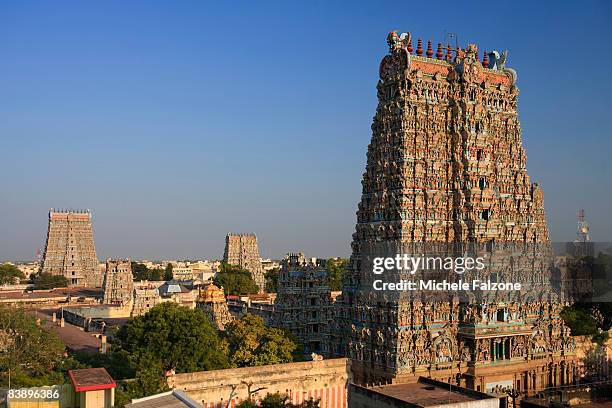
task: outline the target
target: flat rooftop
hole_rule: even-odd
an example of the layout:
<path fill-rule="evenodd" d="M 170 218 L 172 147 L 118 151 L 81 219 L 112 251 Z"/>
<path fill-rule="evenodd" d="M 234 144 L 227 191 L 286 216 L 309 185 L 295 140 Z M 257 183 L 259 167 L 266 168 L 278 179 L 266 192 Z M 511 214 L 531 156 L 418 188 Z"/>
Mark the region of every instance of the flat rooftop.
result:
<path fill-rule="evenodd" d="M 134 399 L 131 403 L 126 405 L 126 408 L 199 408 L 203 405 L 193 400 L 180 390 L 174 390 L 138 399 Z"/>
<path fill-rule="evenodd" d="M 416 383 L 407 383 L 365 387 L 349 383 L 349 401 L 361 402 L 368 401 L 364 406 L 375 406 L 380 403 L 387 405 L 410 407 L 414 408 L 425 407 L 456 406 L 460 404 L 473 403 L 481 401 L 486 406 L 491 406 L 492 402 L 496 407 L 499 402 L 497 398 L 481 392 L 453 385 L 433 379 L 420 377 Z"/>
<path fill-rule="evenodd" d="M 578 405 L 579 408 L 612 408 L 612 401 L 601 401 L 599 402 L 595 401 L 597 402 L 592 402 Z"/>
<path fill-rule="evenodd" d="M 78 327 L 70 324 L 66 322 L 63 328 L 59 326 L 59 313 L 56 323 L 52 323 L 51 317 L 50 315 L 56 310 L 45 310 L 37 312 L 36 316 L 41 318 L 42 327 L 48 330 L 56 332 L 59 337 L 70 350 L 77 352 L 81 352 L 89 354 L 97 354 L 100 347 L 100 340 L 91 334 L 82 330 Z"/>
<path fill-rule="evenodd" d="M 85 297 L 100 297 L 103 293 L 102 289 L 94 288 L 73 287 L 71 288 L 58 288 L 51 290 L 39 290 L 32 292 L 25 292 L 22 290 L 8 291 L 10 290 L 0 291 L 0 300 L 7 300 L 24 301 L 40 299 L 56 298 L 61 299 L 66 298 L 69 294 L 72 298 Z"/>
<path fill-rule="evenodd" d="M 482 399 L 464 394 L 450 390 L 446 387 L 441 387 L 425 383 L 413 383 L 411 384 L 395 384 L 368 388 L 374 391 L 409 403 L 420 405 L 424 407 L 458 403 L 472 401 Z"/>

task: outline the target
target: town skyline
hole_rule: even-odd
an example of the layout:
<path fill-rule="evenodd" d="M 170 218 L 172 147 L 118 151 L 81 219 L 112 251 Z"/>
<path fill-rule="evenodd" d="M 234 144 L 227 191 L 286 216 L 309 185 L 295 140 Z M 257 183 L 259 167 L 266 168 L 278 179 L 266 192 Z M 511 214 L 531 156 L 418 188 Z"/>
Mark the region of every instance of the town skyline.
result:
<path fill-rule="evenodd" d="M 110 254 L 106 256 L 101 255 L 98 249 L 99 245 L 95 237 L 95 219 L 93 223 L 95 247 L 100 262 L 110 259 L 128 259 L 135 262 L 144 261 L 161 262 L 170 260 L 175 261 L 217 261 L 223 259 L 223 254 L 224 240 L 226 235 L 235 233 L 242 234 L 255 234 L 258 238 L 260 247 L 266 247 L 256 232 L 248 231 L 228 231 L 220 238 L 221 245 L 220 254 L 203 254 L 185 257 L 167 256 L 154 256 L 150 257 L 144 256 L 131 256 L 128 254 Z M 283 259 L 288 253 L 302 253 L 309 258 L 317 258 L 321 259 L 336 258 L 349 258 L 350 253 L 342 254 L 334 254 L 322 256 L 318 254 L 305 251 L 300 248 L 288 248 L 280 253 L 270 255 L 262 253 L 260 259 L 271 259 L 276 260 Z M 0 263 L 5 262 L 27 262 L 25 263 L 37 262 L 37 257 L 43 253 L 45 246 L 44 244 L 46 233 L 43 237 L 42 244 L 31 257 L 20 258 L 14 257 L 0 257 Z M 59 208 L 51 208 L 47 211 L 89 212 L 93 220 L 95 215 L 91 209 Z M 551 240 L 551 242 L 564 244 L 568 242 L 572 242 L 576 237 L 577 229 L 572 236 L 564 241 Z M 612 243 L 612 241 L 600 241 L 598 244 Z M 578 227 L 577 223 L 574 224 Z"/>
<path fill-rule="evenodd" d="M 606 177 L 612 166 L 605 158 L 612 142 L 607 136 L 605 102 L 611 82 L 583 72 L 585 60 L 605 67 L 612 57 L 602 51 L 596 39 L 609 37 L 610 5 L 602 3 L 592 7 L 529 5 L 529 13 L 503 9 L 509 23 L 479 17 L 479 4 L 467 5 L 449 16 L 416 4 L 406 16 L 373 5 L 329 6 L 329 17 L 319 17 L 322 5 L 301 5 L 295 10 L 282 5 L 244 6 L 245 16 L 226 19 L 230 12 L 195 5 L 170 11 L 158 4 L 143 8 L 109 3 L 103 7 L 79 5 L 30 8 L 3 4 L 1 33 L 8 39 L 0 48 L 8 63 L 0 67 L 0 84 L 6 97 L 0 104 L 1 132 L 5 150 L 13 153 L 3 160 L 0 225 L 6 233 L 0 239 L 0 259 L 34 259 L 36 250 L 44 248 L 47 209 L 51 207 L 91 208 L 94 219 L 94 233 L 99 258 L 115 257 L 188 259 L 221 257 L 225 233 L 232 231 L 257 233 L 263 257 L 277 257 L 294 249 L 318 257 L 349 256 L 367 144 L 371 136 L 371 116 L 376 105 L 375 78 L 382 52 L 380 42 L 390 30 L 410 31 L 415 38 L 443 42 L 443 30 L 456 32 L 463 47 L 470 41 L 488 49 L 509 50 L 508 66 L 516 69 L 521 92 L 519 107 L 529 175 L 542 186 L 552 241 L 569 241 L 575 238 L 576 212 L 584 207 L 594 241 L 610 241 L 612 221 L 608 215 L 611 181 Z M 414 16 L 435 15 L 435 23 Z M 570 37 L 563 30 L 570 25 L 574 28 Z M 228 34 L 225 26 L 242 28 Z M 478 27 L 460 23 L 478 20 Z M 560 82 L 576 84 L 559 88 Z"/>

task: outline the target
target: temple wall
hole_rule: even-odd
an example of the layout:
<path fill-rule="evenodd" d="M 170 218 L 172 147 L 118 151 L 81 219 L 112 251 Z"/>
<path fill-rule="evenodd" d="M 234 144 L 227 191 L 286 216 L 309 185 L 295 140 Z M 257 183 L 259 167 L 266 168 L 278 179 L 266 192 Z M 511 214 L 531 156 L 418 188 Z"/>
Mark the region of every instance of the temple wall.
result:
<path fill-rule="evenodd" d="M 93 319 L 114 318 L 119 318 L 130 317 L 131 309 L 131 305 L 123 306 L 97 305 L 95 306 L 77 307 L 69 308 L 64 308 L 64 312 L 70 312 L 85 319 L 89 318 Z"/>
<path fill-rule="evenodd" d="M 592 373 L 596 373 L 603 378 L 609 378 L 612 368 L 612 338 L 609 338 L 604 345 L 600 346 L 592 342 L 590 336 L 575 336 L 576 342 L 576 358 L 579 363 L 580 374 L 583 374 L 590 369 Z M 608 334 L 612 334 L 610 330 Z"/>
<path fill-rule="evenodd" d="M 251 392 L 258 389 L 264 388 L 252 394 L 252 399 L 257 400 L 264 398 L 266 394 L 278 392 L 289 396 L 293 403 L 298 403 L 310 399 L 320 399 L 320 408 L 342 408 L 347 406 L 347 384 L 350 378 L 348 358 L 341 358 L 318 361 L 313 361 L 210 371 L 190 373 L 176 374 L 168 378 L 168 383 L 171 388 L 182 390 L 195 400 L 202 403 L 206 408 L 225 406 L 230 399 L 230 408 L 248 398 L 248 388 L 250 383 Z"/>

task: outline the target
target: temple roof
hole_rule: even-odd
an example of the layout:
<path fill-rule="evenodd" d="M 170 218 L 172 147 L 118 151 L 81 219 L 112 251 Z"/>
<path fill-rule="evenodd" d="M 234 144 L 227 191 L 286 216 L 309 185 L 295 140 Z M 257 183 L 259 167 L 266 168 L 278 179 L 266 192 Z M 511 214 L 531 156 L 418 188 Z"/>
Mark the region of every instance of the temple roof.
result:
<path fill-rule="evenodd" d="M 476 44 L 468 44 L 464 49 L 458 45 L 452 49 L 449 43 L 445 46 L 438 42 L 435 53 L 431 41 L 427 41 L 427 47 L 424 51 L 423 42 L 420 37 L 414 50 L 411 33 L 398 33 L 393 31 L 386 37 L 389 48 L 389 54 L 382 60 L 380 69 L 381 79 L 385 78 L 389 66 L 394 65 L 414 71 L 420 71 L 426 75 L 447 77 L 453 70 L 462 75 L 465 71 L 465 65 L 475 67 L 475 80 L 480 83 L 485 82 L 496 85 L 510 86 L 516 84 L 516 71 L 505 66 L 508 54 L 507 50 L 502 52 L 485 50 L 480 53 Z M 391 58 L 395 56 L 395 61 Z"/>

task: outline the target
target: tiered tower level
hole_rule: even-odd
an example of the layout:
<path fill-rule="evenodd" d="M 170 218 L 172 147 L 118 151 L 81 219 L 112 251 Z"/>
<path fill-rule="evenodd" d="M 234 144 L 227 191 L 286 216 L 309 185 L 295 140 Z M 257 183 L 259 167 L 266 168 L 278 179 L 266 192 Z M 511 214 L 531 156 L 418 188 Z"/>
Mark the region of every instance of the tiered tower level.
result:
<path fill-rule="evenodd" d="M 41 272 L 65 276 L 71 286 L 79 286 L 100 287 L 102 283 L 102 275 L 99 269 L 94 243 L 92 225 L 92 218 L 89 210 L 58 210 L 50 209 L 48 220 L 48 231 Z"/>
<path fill-rule="evenodd" d="M 133 277 L 131 269 L 131 263 L 128 259 L 122 260 L 112 260 L 108 259 L 106 263 L 106 271 L 104 279 L 104 295 L 103 302 L 106 304 L 125 306 L 130 305 L 131 307 L 134 294 L 134 288 Z"/>
<path fill-rule="evenodd" d="M 259 252 L 257 239 L 256 235 L 251 233 L 243 234 L 229 233 L 226 237 L 226 242 L 224 254 L 224 262 L 230 265 L 238 266 L 251 272 L 253 279 L 258 286 L 261 293 L 265 288 L 265 278 Z"/>
<path fill-rule="evenodd" d="M 484 391 L 507 386 L 527 392 L 572 381 L 575 368 L 572 356 L 573 344 L 558 315 L 559 304 L 544 290 L 494 301 L 483 298 L 427 302 L 416 297 L 377 295 L 371 291 L 372 274 L 371 261 L 366 248 L 385 246 L 391 256 L 391 249 L 417 244 L 474 245 L 489 248 L 529 244 L 546 248 L 549 240 L 541 188 L 529 180 L 517 111 L 516 71 L 505 67 L 507 52 L 482 53 L 482 63 L 476 45 L 453 49 L 438 44 L 435 52 L 430 41 L 425 51 L 420 38 L 414 50 L 410 34 L 391 33 L 388 37 L 389 53 L 381 61 L 377 88 L 378 102 L 362 185 L 362 197 L 358 206 L 356 231 L 353 236 L 351 260 L 345 280 L 339 309 L 336 349 L 351 358 L 355 382 L 368 384 L 392 381 L 416 381 L 419 375 L 431 376 Z M 541 287 L 546 286 L 548 260 L 536 251 L 529 256 L 518 255 L 491 256 L 487 268 L 493 267 L 501 273 L 514 274 Z"/>

